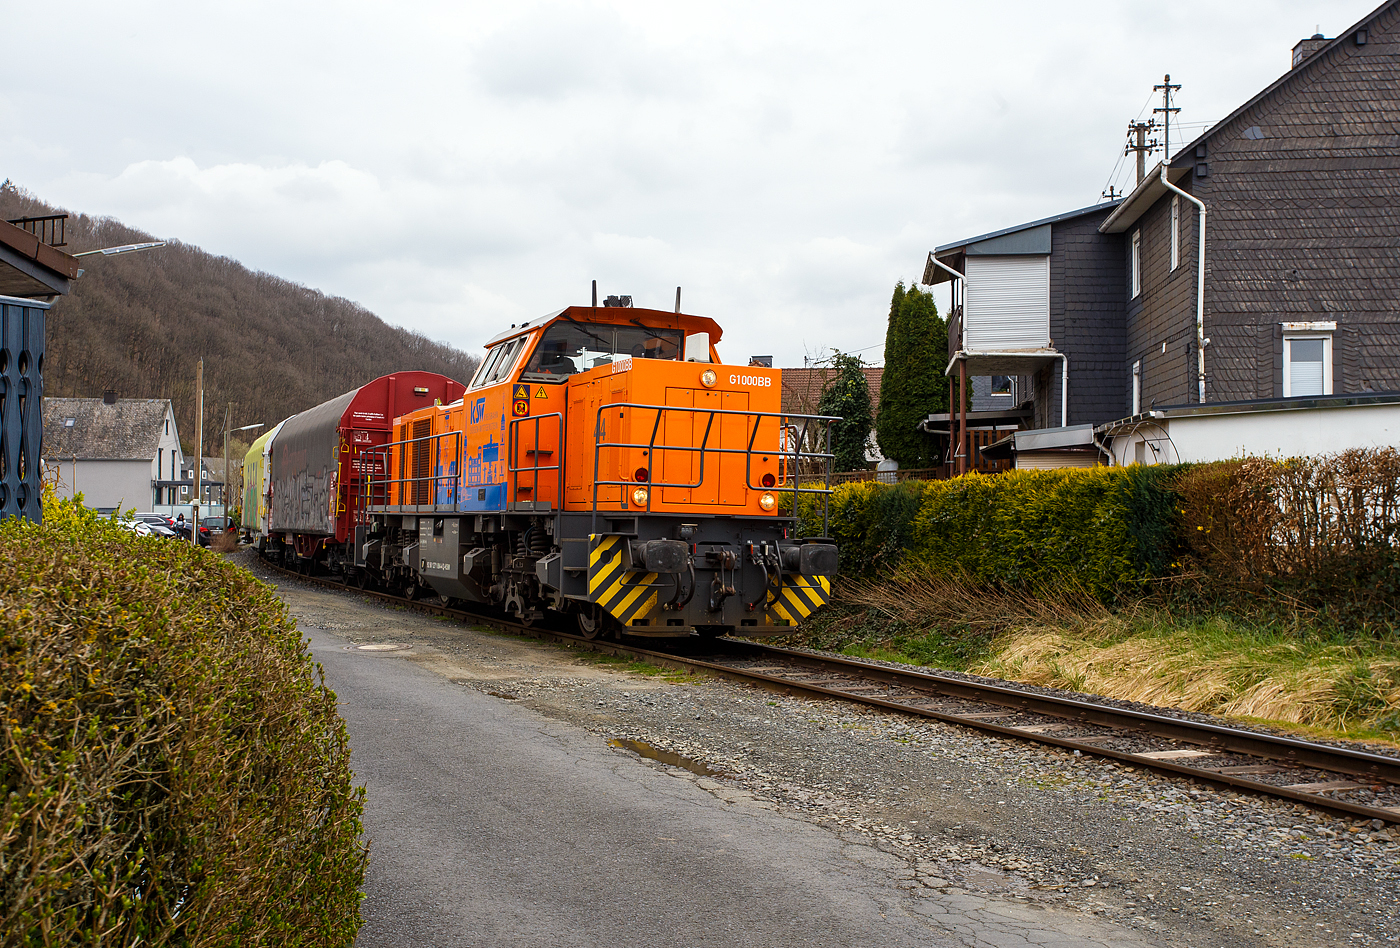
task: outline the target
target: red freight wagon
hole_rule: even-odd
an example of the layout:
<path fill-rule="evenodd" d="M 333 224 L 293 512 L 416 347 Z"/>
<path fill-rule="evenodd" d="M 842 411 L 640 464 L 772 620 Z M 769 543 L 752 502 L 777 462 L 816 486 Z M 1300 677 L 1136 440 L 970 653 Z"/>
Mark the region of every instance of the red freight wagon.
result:
<path fill-rule="evenodd" d="M 381 482 L 385 473 L 373 467 L 382 463 L 383 452 L 374 451 L 390 440 L 394 418 L 426 406 L 460 400 L 465 389 L 461 383 L 433 372 L 409 371 L 385 376 L 288 419 L 278 432 L 270 455 L 268 531 L 293 547 L 298 557 L 312 557 L 326 543 L 331 550 L 342 550 L 356 523 L 363 476 Z"/>

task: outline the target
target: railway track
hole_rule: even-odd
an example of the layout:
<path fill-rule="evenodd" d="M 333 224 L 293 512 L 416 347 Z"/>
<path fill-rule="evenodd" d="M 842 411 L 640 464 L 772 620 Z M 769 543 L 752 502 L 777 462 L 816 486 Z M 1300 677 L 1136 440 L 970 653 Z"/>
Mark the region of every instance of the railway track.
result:
<path fill-rule="evenodd" d="M 589 640 L 548 626 L 520 624 L 489 614 L 347 585 L 324 577 L 307 576 L 267 564 L 285 575 L 437 614 L 665 666 L 748 682 L 791 694 L 840 699 L 1061 748 L 1237 790 L 1279 798 L 1345 816 L 1400 824 L 1400 758 L 1116 706 L 1076 697 L 1025 690 L 1013 685 L 918 671 L 740 641 L 685 641 L 663 652 L 628 641 Z"/>

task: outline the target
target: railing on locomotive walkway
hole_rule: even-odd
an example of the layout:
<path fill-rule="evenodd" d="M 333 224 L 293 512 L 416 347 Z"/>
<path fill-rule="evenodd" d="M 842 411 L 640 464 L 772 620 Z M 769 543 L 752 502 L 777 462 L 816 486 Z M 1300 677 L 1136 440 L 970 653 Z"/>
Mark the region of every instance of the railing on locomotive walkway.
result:
<path fill-rule="evenodd" d="M 361 461 L 362 475 L 359 480 L 360 503 L 356 515 L 356 522 L 366 523 L 372 509 L 390 509 L 396 512 L 420 512 L 440 506 L 455 506 L 460 502 L 463 431 L 449 431 L 389 442 L 360 453 L 360 457 L 373 459 L 368 465 Z M 392 504 L 393 487 L 397 487 L 397 504 Z M 375 470 L 386 475 L 375 481 Z M 396 454 L 399 464 L 393 466 Z"/>
<path fill-rule="evenodd" d="M 595 444 L 592 492 L 592 534 L 598 534 L 599 488 L 614 486 L 621 488 L 647 487 L 644 511 L 651 514 L 656 489 L 694 490 L 704 486 L 706 461 L 708 455 L 743 455 L 745 459 L 745 489 L 755 491 L 780 491 L 791 495 L 791 506 L 786 518 L 800 524 L 799 497 L 805 493 L 822 497 L 822 536 L 828 535 L 831 483 L 831 428 L 841 417 L 630 403 L 600 404 L 595 421 Z M 599 479 L 603 450 L 645 450 L 648 461 L 645 480 L 621 480 Z M 639 414 L 655 413 L 647 442 L 608 441 L 604 412 L 618 411 L 624 421 L 629 408 Z M 668 413 L 707 417 L 699 444 L 676 445 L 656 442 Z M 655 479 L 659 451 L 664 471 L 666 452 L 700 455 L 695 481 L 668 481 Z M 748 435 L 745 448 L 709 444 L 717 416 L 722 420 L 729 417 L 744 418 Z M 772 480 L 754 484 L 753 454 L 778 457 L 780 471 L 804 472 L 780 487 L 776 476 L 764 475 Z M 755 446 L 765 419 L 774 419 L 776 450 L 764 447 L 756 451 Z M 696 425 L 681 428 L 693 437 Z"/>

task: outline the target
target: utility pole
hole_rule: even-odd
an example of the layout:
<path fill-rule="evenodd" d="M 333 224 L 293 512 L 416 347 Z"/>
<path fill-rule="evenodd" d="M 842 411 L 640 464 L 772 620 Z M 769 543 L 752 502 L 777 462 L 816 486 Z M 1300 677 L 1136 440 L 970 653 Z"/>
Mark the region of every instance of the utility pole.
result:
<path fill-rule="evenodd" d="M 1158 147 L 1159 143 L 1155 138 L 1149 141 L 1146 136 L 1156 128 L 1155 120 L 1150 120 L 1146 122 L 1129 122 L 1128 127 L 1129 142 L 1125 145 L 1124 155 L 1136 152 L 1136 182 L 1141 183 L 1146 173 L 1145 157 Z"/>
<path fill-rule="evenodd" d="M 1162 113 L 1164 117 L 1163 127 L 1164 131 L 1164 161 L 1170 161 L 1171 157 L 1170 148 L 1170 123 L 1173 115 L 1180 112 L 1180 107 L 1172 107 L 1171 100 L 1173 92 L 1178 91 L 1183 87 L 1179 84 L 1171 84 L 1170 75 L 1166 73 L 1163 84 L 1153 86 L 1154 91 L 1161 91 L 1163 95 L 1163 107 L 1153 109 L 1154 114 Z"/>
<path fill-rule="evenodd" d="M 227 529 L 229 522 L 229 506 L 227 502 L 227 493 L 230 481 L 229 462 L 229 443 L 231 412 L 233 402 L 228 402 L 226 408 L 226 413 L 224 425 L 224 449 L 223 486 L 221 490 L 221 496 L 225 529 Z"/>
<path fill-rule="evenodd" d="M 197 547 L 199 540 L 199 514 L 202 486 L 201 472 L 203 456 L 202 452 L 203 394 L 202 376 L 203 372 L 203 359 L 197 362 L 196 379 L 196 455 L 193 476 L 194 495 L 192 509 L 191 534 L 192 541 Z"/>

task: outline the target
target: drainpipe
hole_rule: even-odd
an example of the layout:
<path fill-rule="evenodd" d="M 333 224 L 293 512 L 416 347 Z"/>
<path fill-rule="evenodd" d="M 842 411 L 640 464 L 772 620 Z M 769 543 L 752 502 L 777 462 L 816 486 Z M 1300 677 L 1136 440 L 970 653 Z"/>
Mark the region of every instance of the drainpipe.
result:
<path fill-rule="evenodd" d="M 970 453 L 970 444 L 967 437 L 966 420 L 966 387 L 967 377 L 965 360 L 959 360 L 958 395 L 960 409 L 950 404 L 950 420 L 955 415 L 959 416 L 959 429 L 958 446 L 953 452 L 957 461 L 959 475 L 965 474 Z M 963 313 L 959 316 L 963 321 L 963 330 L 965 334 L 965 302 L 966 280 L 965 275 L 938 260 L 931 251 L 928 258 L 931 263 L 950 274 L 957 281 L 961 281 L 963 285 Z"/>
<path fill-rule="evenodd" d="M 1206 385 L 1204 317 L 1204 294 L 1206 231 L 1206 207 L 1203 202 L 1170 182 L 1167 176 L 1167 165 L 1165 161 L 1160 164 L 1160 180 L 1167 189 L 1195 204 L 1198 210 L 1198 269 L 1197 294 L 1197 316 L 1196 320 L 1198 364 L 1198 401 L 1204 404 L 1206 400 Z"/>
<path fill-rule="evenodd" d="M 1068 412 L 1068 391 L 1069 375 L 1067 354 L 1059 353 L 1059 357 L 1062 362 L 1062 418 L 1061 427 L 1068 427 L 1067 410 Z"/>

